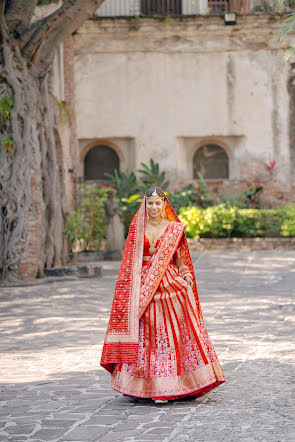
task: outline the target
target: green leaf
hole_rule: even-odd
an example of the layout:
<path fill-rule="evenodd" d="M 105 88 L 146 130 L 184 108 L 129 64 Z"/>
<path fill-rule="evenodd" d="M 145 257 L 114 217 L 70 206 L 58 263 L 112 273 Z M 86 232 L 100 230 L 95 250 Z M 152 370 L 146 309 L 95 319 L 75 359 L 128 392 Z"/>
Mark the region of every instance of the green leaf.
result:
<path fill-rule="evenodd" d="M 164 171 L 160 172 L 160 168 L 158 163 L 156 163 L 151 157 L 149 164 L 141 163 L 142 169 L 138 170 L 141 180 L 140 189 L 144 193 L 149 187 L 156 186 L 161 187 L 164 191 L 168 186 L 170 181 L 165 181 L 166 175 Z"/>
<path fill-rule="evenodd" d="M 129 196 L 138 192 L 139 188 L 137 181 L 136 175 L 132 172 L 127 171 L 125 172 L 121 172 L 115 169 L 113 174 L 107 173 L 104 174 L 107 183 L 115 188 L 117 192 L 118 199 L 126 197 L 128 198 Z"/>
<path fill-rule="evenodd" d="M 286 19 L 284 19 L 280 26 L 279 31 L 277 37 L 277 41 L 280 42 L 289 34 L 293 32 L 294 32 L 295 26 L 295 13 L 291 13 L 293 14 L 289 14 Z"/>
<path fill-rule="evenodd" d="M 5 97 L 0 100 L 0 114 L 5 118 L 3 119 L 8 119 L 10 116 L 11 111 L 16 105 L 13 97 Z"/>
<path fill-rule="evenodd" d="M 13 148 L 14 140 L 10 138 L 9 138 L 2 140 L 1 143 L 4 147 L 7 153 L 10 154 L 13 152 Z"/>
<path fill-rule="evenodd" d="M 83 183 L 80 188 L 80 195 L 81 201 L 73 211 L 67 221 L 66 230 L 62 233 L 67 236 L 72 244 L 72 248 L 78 248 L 80 251 L 85 250 L 98 250 L 105 235 L 105 217 L 104 204 L 107 198 L 107 189 L 103 187 L 101 188 L 90 186 L 85 183 Z"/>
<path fill-rule="evenodd" d="M 136 200 L 140 198 L 141 197 L 137 194 L 133 194 L 135 195 L 131 195 L 128 199 L 128 201 L 127 199 L 128 203 L 131 203 Z"/>

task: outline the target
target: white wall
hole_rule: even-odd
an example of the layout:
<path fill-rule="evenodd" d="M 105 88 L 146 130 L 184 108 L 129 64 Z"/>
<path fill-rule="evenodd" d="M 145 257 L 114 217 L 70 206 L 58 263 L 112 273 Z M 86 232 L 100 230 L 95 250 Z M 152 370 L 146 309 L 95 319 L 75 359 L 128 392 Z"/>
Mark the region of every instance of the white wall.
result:
<path fill-rule="evenodd" d="M 189 182 L 192 178 L 192 157 L 195 145 L 203 139 L 219 140 L 227 146 L 231 157 L 230 168 L 230 179 L 246 179 L 250 170 L 265 174 L 270 160 L 276 160 L 276 167 L 280 172 L 279 179 L 289 187 L 292 173 L 290 168 L 289 153 L 288 120 L 289 99 L 286 86 L 289 67 L 282 62 L 283 49 L 279 49 L 271 39 L 271 34 L 276 32 L 278 26 L 265 17 L 246 16 L 237 26 L 224 26 L 218 17 L 189 19 L 185 24 L 178 21 L 168 25 L 156 20 L 141 20 L 137 30 L 131 28 L 128 21 L 87 22 L 75 37 L 75 71 L 78 138 L 85 140 L 100 138 L 133 138 L 135 145 L 134 168 L 154 157 L 176 182 Z"/>

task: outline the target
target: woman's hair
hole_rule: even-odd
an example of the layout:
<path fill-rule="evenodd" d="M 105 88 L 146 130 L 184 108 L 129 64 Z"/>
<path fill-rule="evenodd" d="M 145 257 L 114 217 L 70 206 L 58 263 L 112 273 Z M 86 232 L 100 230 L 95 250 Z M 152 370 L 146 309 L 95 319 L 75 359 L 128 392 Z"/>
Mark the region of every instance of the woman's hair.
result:
<path fill-rule="evenodd" d="M 146 197 L 150 197 L 154 195 L 152 195 L 154 192 L 158 193 L 156 194 L 163 199 L 165 199 L 165 194 L 163 190 L 159 187 L 153 186 L 146 191 L 145 195 Z"/>

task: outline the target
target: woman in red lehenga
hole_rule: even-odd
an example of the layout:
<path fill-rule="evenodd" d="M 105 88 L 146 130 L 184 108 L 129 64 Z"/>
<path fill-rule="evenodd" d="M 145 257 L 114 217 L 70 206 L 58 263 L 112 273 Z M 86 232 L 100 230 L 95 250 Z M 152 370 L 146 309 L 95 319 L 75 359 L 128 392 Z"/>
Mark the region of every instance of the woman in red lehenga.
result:
<path fill-rule="evenodd" d="M 147 191 L 139 209 L 132 220 L 125 246 L 101 358 L 100 365 L 110 372 L 112 388 L 126 395 L 142 398 L 153 398 L 157 403 L 187 396 L 200 397 L 226 381 L 215 351 L 205 326 L 198 295 L 194 272 L 185 234 L 185 225 L 181 223 L 162 189 L 153 186 Z"/>

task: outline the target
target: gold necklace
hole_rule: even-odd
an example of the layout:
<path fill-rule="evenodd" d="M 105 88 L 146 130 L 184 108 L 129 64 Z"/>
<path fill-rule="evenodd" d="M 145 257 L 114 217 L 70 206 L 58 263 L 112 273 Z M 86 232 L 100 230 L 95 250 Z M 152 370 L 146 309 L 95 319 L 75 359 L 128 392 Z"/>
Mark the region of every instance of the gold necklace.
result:
<path fill-rule="evenodd" d="M 164 218 L 160 218 L 162 219 L 159 221 L 153 221 L 150 219 L 148 219 L 148 221 L 151 225 L 156 226 L 163 224 L 164 220 Z"/>
<path fill-rule="evenodd" d="M 157 238 L 153 237 L 150 236 L 150 232 L 146 232 L 146 235 L 148 239 L 150 247 L 149 248 L 149 252 L 152 256 L 153 255 L 156 249 L 155 246 L 157 242 Z"/>
<path fill-rule="evenodd" d="M 158 240 L 163 234 L 164 232 L 160 236 L 158 231 L 154 232 L 151 232 L 147 230 L 146 233 L 146 235 L 148 239 L 150 247 L 149 248 L 149 252 L 152 256 L 157 248 L 155 247 Z M 162 220 L 156 224 L 152 224 L 151 222 L 152 225 L 157 226 L 163 223 L 165 221 L 163 220 Z M 150 220 L 149 221 L 150 223 Z"/>

